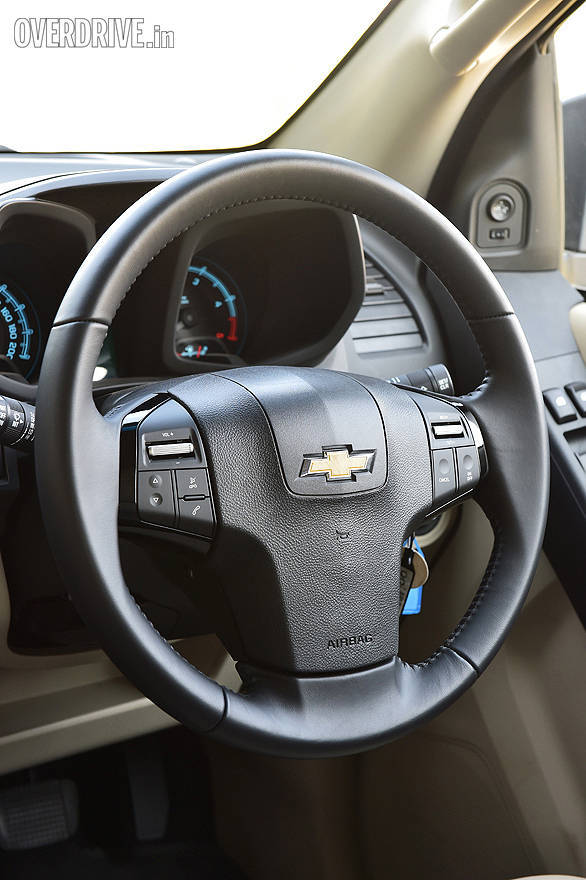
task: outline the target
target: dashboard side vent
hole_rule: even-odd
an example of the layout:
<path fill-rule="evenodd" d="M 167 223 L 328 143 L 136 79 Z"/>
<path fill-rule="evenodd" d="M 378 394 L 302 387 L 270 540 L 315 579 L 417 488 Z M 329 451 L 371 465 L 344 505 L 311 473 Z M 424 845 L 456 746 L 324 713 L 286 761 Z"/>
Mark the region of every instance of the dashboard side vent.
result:
<path fill-rule="evenodd" d="M 350 328 L 351 335 L 358 355 L 422 347 L 423 342 L 421 333 L 410 306 L 403 296 L 394 280 L 365 254 L 366 282 L 363 304 Z"/>

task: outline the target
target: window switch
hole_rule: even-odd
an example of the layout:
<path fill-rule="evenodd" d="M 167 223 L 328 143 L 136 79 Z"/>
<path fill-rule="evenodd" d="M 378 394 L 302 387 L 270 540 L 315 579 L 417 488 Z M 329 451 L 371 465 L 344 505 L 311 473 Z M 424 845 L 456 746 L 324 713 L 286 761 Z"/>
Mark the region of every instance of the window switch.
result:
<path fill-rule="evenodd" d="M 566 391 L 570 397 L 581 416 L 586 416 L 586 382 L 582 381 L 576 381 L 565 386 Z"/>
<path fill-rule="evenodd" d="M 549 409 L 557 423 L 563 423 L 571 421 L 577 418 L 576 412 L 566 392 L 560 388 L 552 388 L 543 392 L 544 399 Z"/>

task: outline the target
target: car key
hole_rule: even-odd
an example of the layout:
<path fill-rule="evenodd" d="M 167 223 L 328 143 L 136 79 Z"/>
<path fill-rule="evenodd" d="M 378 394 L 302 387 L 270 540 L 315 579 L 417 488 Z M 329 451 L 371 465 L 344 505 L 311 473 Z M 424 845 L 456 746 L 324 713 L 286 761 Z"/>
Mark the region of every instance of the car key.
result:
<path fill-rule="evenodd" d="M 411 535 L 404 543 L 401 565 L 400 588 L 400 605 L 401 613 L 418 613 L 420 608 L 420 593 L 414 610 L 404 611 L 411 591 L 420 590 L 427 581 L 429 576 L 429 568 L 424 555 L 414 535 Z"/>

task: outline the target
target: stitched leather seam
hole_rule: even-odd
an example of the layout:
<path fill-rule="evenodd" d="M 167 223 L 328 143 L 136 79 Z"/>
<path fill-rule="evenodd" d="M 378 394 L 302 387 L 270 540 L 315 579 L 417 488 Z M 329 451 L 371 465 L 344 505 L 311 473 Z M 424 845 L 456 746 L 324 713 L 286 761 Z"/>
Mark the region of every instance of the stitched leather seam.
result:
<path fill-rule="evenodd" d="M 514 317 L 515 315 L 514 311 L 508 311 L 500 313 L 474 318 L 469 318 L 467 319 L 469 323 L 479 323 L 481 322 L 495 320 L 503 318 Z"/>
<path fill-rule="evenodd" d="M 462 631 L 475 614 L 483 600 L 499 567 L 504 548 L 504 541 L 502 537 L 502 529 L 491 519 L 491 523 L 495 531 L 495 544 L 480 586 L 475 595 L 466 613 L 452 633 L 444 643 L 445 647 L 449 647 Z"/>

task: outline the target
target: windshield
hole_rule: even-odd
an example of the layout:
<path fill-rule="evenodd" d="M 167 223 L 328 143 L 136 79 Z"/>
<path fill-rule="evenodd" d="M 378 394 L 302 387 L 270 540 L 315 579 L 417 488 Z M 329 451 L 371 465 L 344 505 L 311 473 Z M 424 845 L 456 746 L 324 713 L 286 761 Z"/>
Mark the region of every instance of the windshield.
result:
<path fill-rule="evenodd" d="M 586 94 L 586 66 L 584 62 L 584 42 L 586 35 L 586 4 L 571 15 L 558 30 L 555 37 L 556 57 L 560 98 L 563 101 Z"/>
<path fill-rule="evenodd" d="M 27 152 L 125 152 L 199 150 L 247 146 L 260 142 L 274 132 L 302 104 L 343 57 L 386 5 L 382 0 L 299 0 L 285 7 L 274 0 L 215 0 L 153 2 L 145 0 L 124 9 L 118 0 L 69 3 L 38 0 L 3 0 L 1 17 L 3 77 L 0 142 L 11 149 Z"/>

